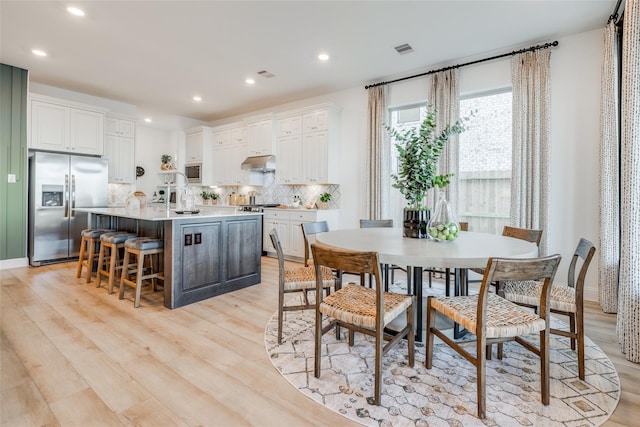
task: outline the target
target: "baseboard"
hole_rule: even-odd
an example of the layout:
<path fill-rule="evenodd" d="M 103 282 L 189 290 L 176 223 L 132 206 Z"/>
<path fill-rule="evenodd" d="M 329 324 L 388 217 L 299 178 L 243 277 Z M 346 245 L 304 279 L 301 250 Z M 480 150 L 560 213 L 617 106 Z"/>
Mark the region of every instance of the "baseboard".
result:
<path fill-rule="evenodd" d="M 0 270 L 10 269 L 12 268 L 27 267 L 28 265 L 28 258 L 15 258 L 17 259 L 0 260 Z"/>

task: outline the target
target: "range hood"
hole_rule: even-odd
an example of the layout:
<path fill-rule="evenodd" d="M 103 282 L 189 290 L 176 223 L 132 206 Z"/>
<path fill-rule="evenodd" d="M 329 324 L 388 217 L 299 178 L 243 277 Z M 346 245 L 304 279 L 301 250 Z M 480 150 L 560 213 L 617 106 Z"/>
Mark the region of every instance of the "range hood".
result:
<path fill-rule="evenodd" d="M 248 157 L 242 162 L 241 167 L 242 170 L 258 171 L 266 173 L 275 171 L 275 155 L 265 155 L 263 156 L 256 156 Z"/>

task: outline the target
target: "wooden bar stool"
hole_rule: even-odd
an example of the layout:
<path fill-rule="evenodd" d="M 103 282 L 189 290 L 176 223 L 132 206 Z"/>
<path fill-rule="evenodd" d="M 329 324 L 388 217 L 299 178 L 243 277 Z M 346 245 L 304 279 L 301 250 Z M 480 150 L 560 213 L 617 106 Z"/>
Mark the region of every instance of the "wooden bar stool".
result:
<path fill-rule="evenodd" d="M 130 239 L 125 241 L 124 246 L 125 251 L 120 282 L 119 299 L 123 299 L 124 293 L 124 285 L 135 287 L 136 291 L 134 307 L 139 308 L 142 280 L 151 279 L 154 292 L 156 289 L 156 279 L 158 278 L 164 281 L 163 273 L 158 266 L 161 265 L 160 254 L 163 254 L 163 240 L 144 237 Z M 151 270 L 149 274 L 144 274 L 145 266 L 144 268 L 145 256 L 149 256 Z M 130 255 L 137 257 L 136 269 L 130 269 L 129 259 Z M 129 274 L 135 274 L 135 281 L 129 279 Z M 153 261 L 154 255 L 156 255 L 155 266 Z"/>
<path fill-rule="evenodd" d="M 98 228 L 96 229 L 86 229 L 81 232 L 82 237 L 78 262 L 77 267 L 77 278 L 81 277 L 83 266 L 87 267 L 86 276 L 86 282 L 90 284 L 92 275 L 93 263 L 97 247 L 100 243 L 100 236 L 105 233 L 115 231 L 107 229 Z"/>
<path fill-rule="evenodd" d="M 100 245 L 98 262 L 97 281 L 97 288 L 101 287 L 102 276 L 107 277 L 108 292 L 110 295 L 113 291 L 113 286 L 114 282 L 121 274 L 122 266 L 120 256 L 120 250 L 124 248 L 125 241 L 129 239 L 138 237 L 137 234 L 123 231 L 105 233 L 100 236 Z M 120 272 L 118 276 L 115 273 Z"/>

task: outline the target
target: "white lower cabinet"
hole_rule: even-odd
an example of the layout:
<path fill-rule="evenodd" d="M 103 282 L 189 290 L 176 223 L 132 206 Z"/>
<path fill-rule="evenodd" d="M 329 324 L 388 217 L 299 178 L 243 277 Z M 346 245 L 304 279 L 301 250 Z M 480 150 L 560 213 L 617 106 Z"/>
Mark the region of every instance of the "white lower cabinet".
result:
<path fill-rule="evenodd" d="M 304 239 L 302 233 L 301 224 L 306 223 L 323 221 L 327 221 L 330 230 L 338 228 L 339 210 L 313 210 L 291 209 L 275 209 L 264 209 L 263 234 L 263 250 L 270 256 L 276 256 L 275 250 L 271 242 L 269 234 L 271 230 L 275 228 L 279 236 L 285 257 L 291 259 L 300 260 L 304 260 Z"/>

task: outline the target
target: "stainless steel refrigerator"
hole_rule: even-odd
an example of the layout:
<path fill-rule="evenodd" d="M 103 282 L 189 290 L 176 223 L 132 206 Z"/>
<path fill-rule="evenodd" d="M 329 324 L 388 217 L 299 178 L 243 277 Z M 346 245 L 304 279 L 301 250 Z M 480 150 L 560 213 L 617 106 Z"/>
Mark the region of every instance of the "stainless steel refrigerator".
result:
<path fill-rule="evenodd" d="M 108 203 L 108 161 L 103 158 L 42 152 L 31 152 L 29 159 L 29 260 L 31 265 L 36 266 L 48 263 L 66 261 L 78 257 L 82 230 L 88 227 L 88 213 L 75 211 L 75 208 L 86 207 L 106 207 Z"/>

